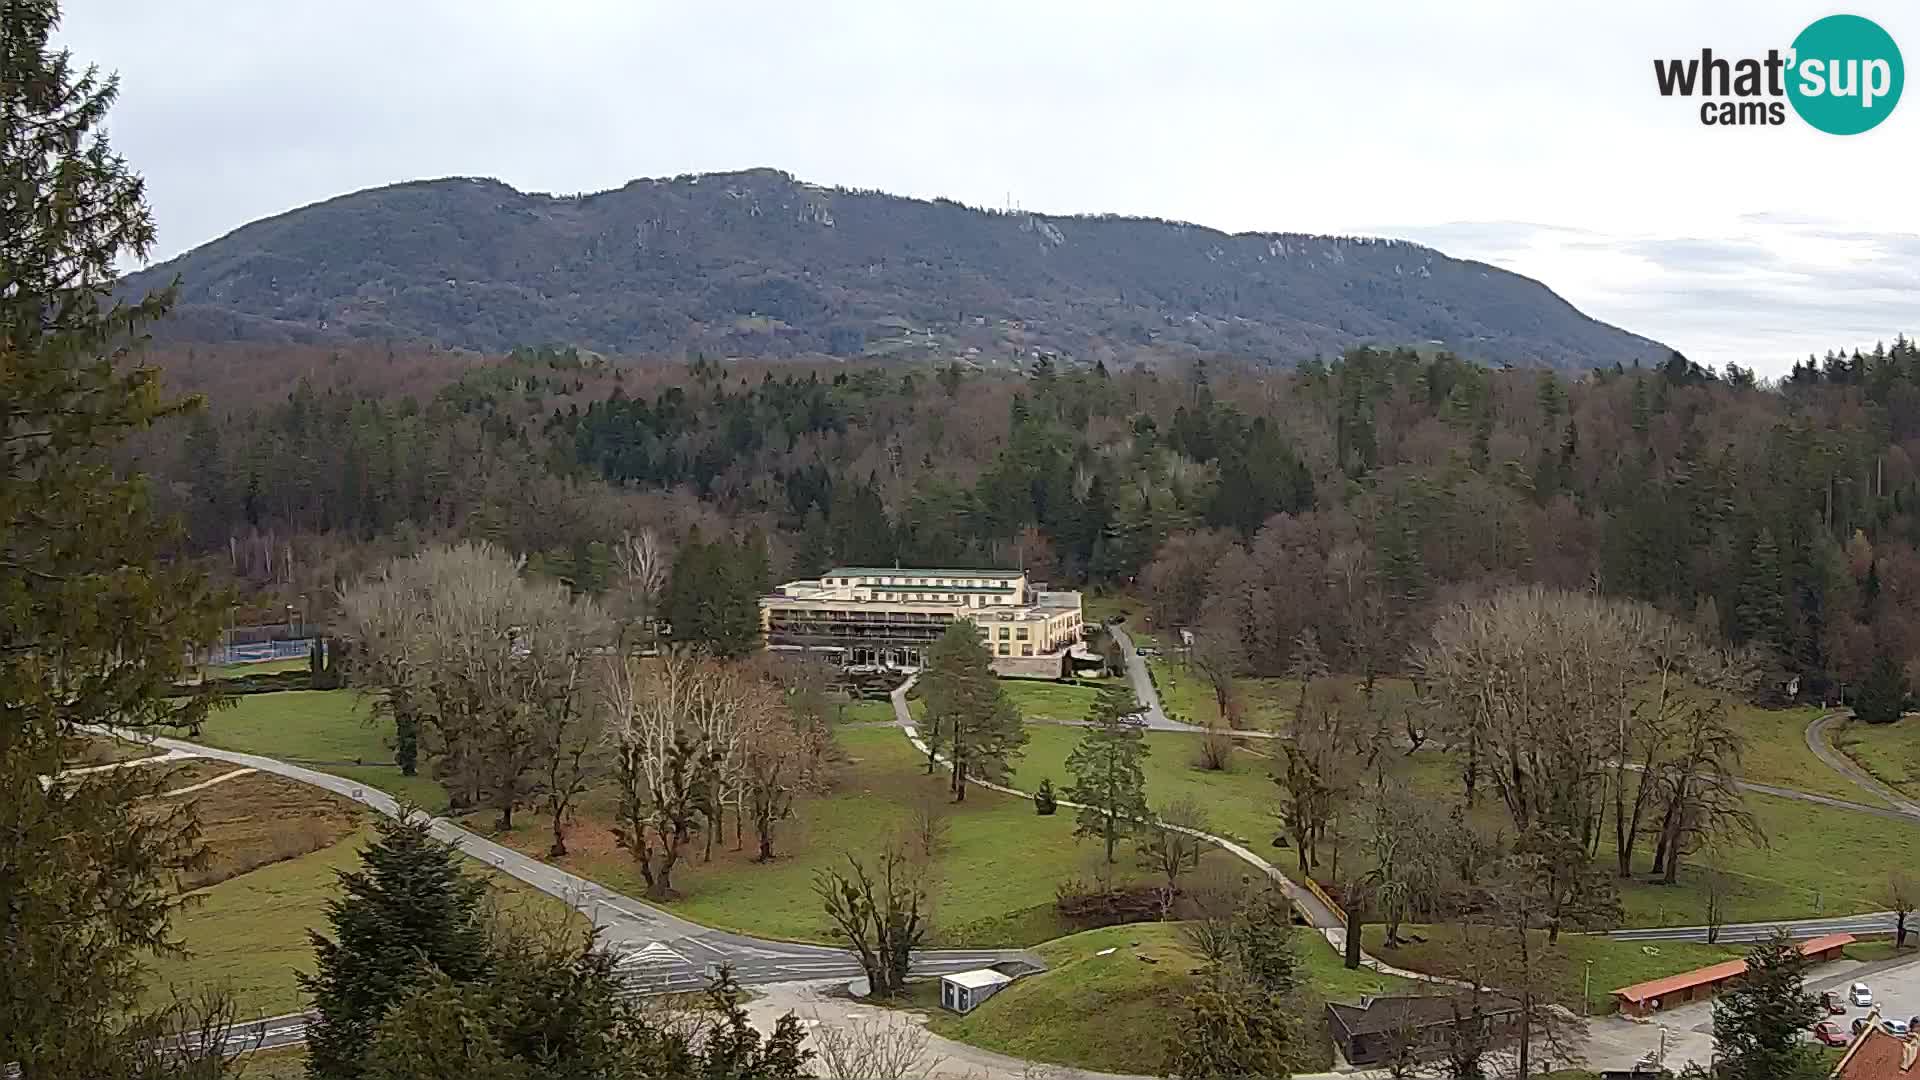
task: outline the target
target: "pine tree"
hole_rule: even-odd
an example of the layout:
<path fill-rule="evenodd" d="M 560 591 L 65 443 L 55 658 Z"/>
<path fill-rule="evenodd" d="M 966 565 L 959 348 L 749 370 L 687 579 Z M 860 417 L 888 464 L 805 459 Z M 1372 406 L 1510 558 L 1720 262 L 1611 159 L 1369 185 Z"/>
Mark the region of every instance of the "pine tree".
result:
<path fill-rule="evenodd" d="M 1735 612 L 1736 631 L 1739 641 L 1778 647 L 1783 644 L 1786 628 L 1786 605 L 1779 549 L 1770 531 L 1762 530 L 1756 538 L 1740 582 Z"/>
<path fill-rule="evenodd" d="M 1899 720 L 1904 712 L 1908 688 L 1904 673 L 1890 655 L 1883 651 L 1877 654 L 1867 677 L 1855 695 L 1854 710 L 1856 718 L 1869 724 L 1888 724 Z"/>
<path fill-rule="evenodd" d="M 140 994 L 140 956 L 169 946 L 169 916 L 181 902 L 175 875 L 200 863 L 193 812 L 154 801 L 164 770 L 122 770 L 41 784 L 63 768 L 64 741 L 83 723 L 196 725 L 212 699 L 172 699 L 187 653 L 217 636 L 222 605 L 191 566 L 161 562 L 181 534 L 154 514 L 143 478 L 115 475 L 127 434 L 191 411 L 198 402 L 163 398 L 157 371 L 141 365 L 131 352 L 137 334 L 172 305 L 171 291 L 108 307 L 121 258 L 144 258 L 155 235 L 140 181 L 99 130 L 117 94 L 117 83 L 49 46 L 60 13 L 54 0 L 15 0 L 0 6 L 0 296 L 0 621 L 0 831 L 0 1058 L 25 1076 L 110 1076 L 121 1068 L 128 1048 L 121 1039 Z"/>
<path fill-rule="evenodd" d="M 1715 1048 L 1720 1067 L 1715 1075 L 1730 1080 L 1808 1080 L 1825 1075 L 1818 1048 L 1805 1041 L 1802 1033 L 1823 1014 L 1816 1000 L 1804 990 L 1804 973 L 1810 963 L 1784 931 L 1759 944 L 1747 955 L 1747 971 L 1716 999 L 1713 1010 Z"/>
<path fill-rule="evenodd" d="M 342 894 L 327 903 L 327 917 L 332 937 L 310 931 L 317 969 L 312 975 L 300 974 L 301 987 L 312 999 L 317 1018 L 307 1029 L 308 1075 L 318 1080 L 359 1078 L 382 1016 L 434 970 L 458 984 L 483 976 L 490 964 L 486 925 L 481 909 L 487 883 L 462 871 L 458 849 L 433 839 L 426 819 L 404 806 L 406 820 L 376 820 L 377 838 L 360 852 L 361 869 L 336 873 Z"/>
<path fill-rule="evenodd" d="M 761 644 L 758 593 L 754 587 L 754 575 L 766 572 L 749 565 L 744 549 L 724 540 L 708 544 L 691 535 L 676 554 L 662 607 L 674 642 L 708 655 L 733 659 L 752 653 Z"/>
<path fill-rule="evenodd" d="M 1068 801 L 1079 804 L 1074 835 L 1099 837 L 1104 845 L 1106 862 L 1112 864 L 1117 840 L 1130 835 L 1151 815 L 1144 790 L 1143 760 L 1148 753 L 1139 703 L 1128 685 L 1103 686 L 1089 710 L 1081 738 L 1066 760 L 1066 768 L 1074 780 L 1065 793 Z"/>
<path fill-rule="evenodd" d="M 971 619 L 955 619 L 928 651 L 927 665 L 920 684 L 927 705 L 925 723 L 930 749 L 949 758 L 954 801 L 964 801 L 968 778 L 1000 780 L 1008 773 L 1012 760 L 1018 757 L 1029 737 L 1018 713 L 1005 694 L 991 668 L 991 656 Z"/>

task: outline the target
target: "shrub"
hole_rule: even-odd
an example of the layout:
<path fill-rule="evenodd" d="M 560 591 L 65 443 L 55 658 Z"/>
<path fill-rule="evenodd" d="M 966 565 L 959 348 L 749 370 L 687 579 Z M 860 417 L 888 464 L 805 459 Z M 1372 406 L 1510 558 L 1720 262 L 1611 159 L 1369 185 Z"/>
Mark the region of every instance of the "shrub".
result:
<path fill-rule="evenodd" d="M 1053 789 L 1050 778 L 1044 778 L 1033 796 L 1037 814 L 1043 816 L 1050 816 L 1056 813 L 1058 806 L 1058 802 Z"/>

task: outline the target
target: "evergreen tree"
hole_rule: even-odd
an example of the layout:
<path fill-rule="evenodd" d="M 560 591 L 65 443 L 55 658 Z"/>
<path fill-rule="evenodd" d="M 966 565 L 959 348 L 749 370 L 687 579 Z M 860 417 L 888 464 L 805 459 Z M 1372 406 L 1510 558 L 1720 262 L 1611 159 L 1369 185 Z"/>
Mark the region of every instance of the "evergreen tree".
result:
<path fill-rule="evenodd" d="M 992 658 L 975 623 L 967 619 L 955 619 L 928 650 L 927 665 L 919 683 L 927 705 L 924 724 L 930 749 L 949 758 L 954 801 L 964 801 L 967 781 L 971 776 L 996 781 L 1004 778 L 1029 737 L 1016 710 L 990 667 Z"/>
<path fill-rule="evenodd" d="M 63 769 L 66 744 L 81 723 L 197 726 L 212 698 L 173 699 L 188 652 L 216 638 L 223 607 L 189 563 L 163 564 L 161 554 L 178 545 L 180 531 L 155 515 L 144 480 L 115 472 L 128 434 L 190 411 L 198 402 L 165 399 L 157 373 L 130 355 L 137 334 L 172 305 L 171 291 L 109 308 L 121 258 L 144 258 L 155 235 L 140 181 L 99 130 L 117 94 L 117 80 L 75 65 L 49 42 L 60 13 L 54 0 L 15 0 L 0 6 L 0 391 L 0 743 L 0 959 L 0 1059 L 25 1077 L 110 1077 L 128 1066 L 130 1015 L 140 998 L 140 957 L 171 946 L 169 919 L 182 900 L 176 877 L 202 860 L 192 809 L 151 799 L 164 784 L 161 770 L 122 770 L 41 783 Z"/>
<path fill-rule="evenodd" d="M 1804 990 L 1804 974 L 1810 963 L 1784 931 L 1759 944 L 1747 955 L 1747 971 L 1716 999 L 1713 1010 L 1715 1045 L 1720 1067 L 1716 1075 L 1727 1080 L 1810 1080 L 1826 1075 L 1818 1048 L 1804 1040 L 1803 1032 L 1823 1014 L 1815 998 Z"/>
<path fill-rule="evenodd" d="M 486 923 L 481 909 L 487 883 L 462 871 L 459 850 L 432 838 L 427 820 L 403 805 L 405 820 L 381 818 L 374 823 L 378 837 L 360 852 L 361 869 L 336 872 L 342 894 L 326 904 L 331 937 L 310 930 L 316 965 L 315 973 L 298 977 L 303 990 L 311 996 L 317 1017 L 307 1030 L 308 1074 L 316 1080 L 344 1080 L 361 1077 L 380 1022 L 389 1009 L 436 971 L 455 984 L 485 975 L 490 966 Z"/>
<path fill-rule="evenodd" d="M 1889 724 L 1900 719 L 1904 711 L 1908 688 L 1904 673 L 1890 655 L 1883 651 L 1877 654 L 1867 677 L 1855 695 L 1854 709 L 1856 718 L 1870 724 Z"/>
<path fill-rule="evenodd" d="M 1787 628 L 1785 591 L 1781 567 L 1780 551 L 1770 530 L 1762 530 L 1754 541 L 1749 559 L 1741 578 L 1735 611 L 1735 624 L 1738 640 L 1777 647 L 1784 643 Z"/>
<path fill-rule="evenodd" d="M 1106 862 L 1112 864 L 1117 840 L 1130 835 L 1151 816 L 1144 789 L 1143 760 L 1148 753 L 1139 703 L 1128 685 L 1103 686 L 1089 710 L 1081 738 L 1066 760 L 1066 768 L 1074 780 L 1065 793 L 1068 801 L 1079 804 L 1074 835 L 1099 837 L 1104 845 Z"/>
<path fill-rule="evenodd" d="M 662 607 L 675 643 L 709 655 L 733 659 L 752 653 L 761 643 L 758 598 L 761 594 L 754 587 L 754 574 L 766 572 L 750 566 L 744 549 L 724 540 L 708 544 L 691 535 L 676 554 Z"/>

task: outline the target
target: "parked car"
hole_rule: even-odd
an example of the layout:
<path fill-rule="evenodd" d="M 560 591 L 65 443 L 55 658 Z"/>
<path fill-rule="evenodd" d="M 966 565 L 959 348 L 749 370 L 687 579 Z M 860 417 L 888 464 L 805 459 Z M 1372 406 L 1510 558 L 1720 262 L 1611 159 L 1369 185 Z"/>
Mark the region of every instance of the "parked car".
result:
<path fill-rule="evenodd" d="M 1864 1017 L 1859 1017 L 1852 1021 L 1851 1031 L 1854 1036 L 1859 1036 L 1868 1029 L 1868 1019 Z"/>
<path fill-rule="evenodd" d="M 1881 1028 L 1888 1034 L 1904 1040 L 1909 1034 L 1911 1029 L 1909 1021 L 1891 1017 L 1881 1019 Z"/>
<path fill-rule="evenodd" d="M 1830 1015 L 1843 1015 L 1847 1010 L 1846 1004 L 1831 991 L 1824 991 L 1820 996 L 1820 1003 L 1825 1012 Z"/>
<path fill-rule="evenodd" d="M 1870 989 L 1865 983 L 1857 982 L 1851 985 L 1848 992 L 1849 1001 L 1853 1006 L 1865 1008 L 1873 1006 L 1873 997 Z"/>
<path fill-rule="evenodd" d="M 1830 1021 L 1820 1021 L 1813 1026 L 1812 1035 L 1814 1039 L 1824 1045 L 1832 1047 L 1840 1047 L 1848 1045 L 1851 1040 L 1850 1034 L 1837 1023 Z"/>

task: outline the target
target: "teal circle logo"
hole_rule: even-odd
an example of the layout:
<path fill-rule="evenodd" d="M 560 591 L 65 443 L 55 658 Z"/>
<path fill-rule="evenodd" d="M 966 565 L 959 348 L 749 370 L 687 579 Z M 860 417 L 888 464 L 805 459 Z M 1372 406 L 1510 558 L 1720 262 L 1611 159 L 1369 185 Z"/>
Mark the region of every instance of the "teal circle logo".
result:
<path fill-rule="evenodd" d="M 1900 97 L 1905 79 L 1901 54 L 1891 36 L 1874 21 L 1855 15 L 1830 15 L 1811 24 L 1795 38 L 1787 89 L 1789 100 L 1802 119 L 1823 132 L 1839 135 L 1860 134 L 1873 128 L 1890 115 Z"/>

